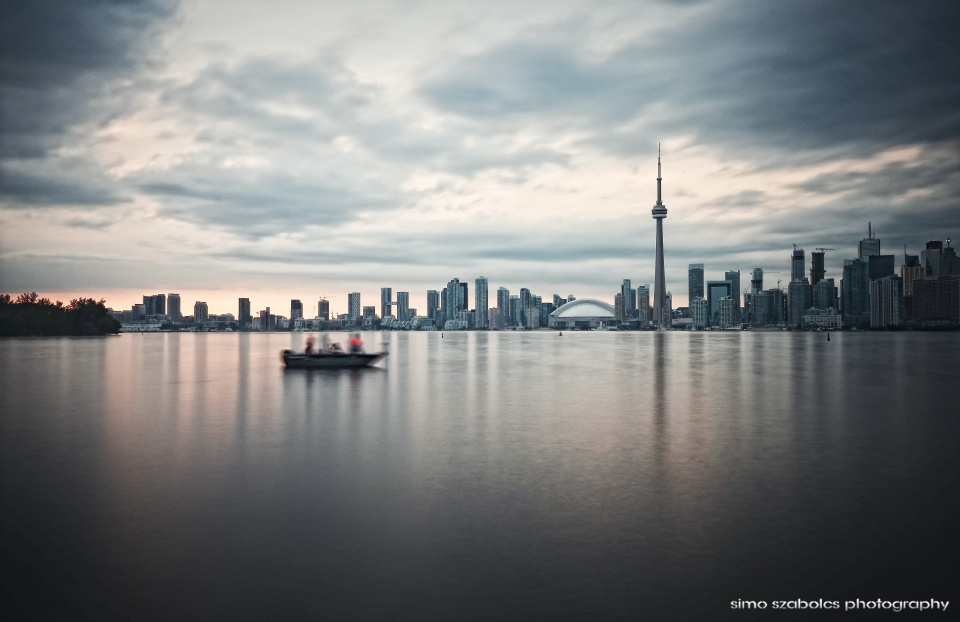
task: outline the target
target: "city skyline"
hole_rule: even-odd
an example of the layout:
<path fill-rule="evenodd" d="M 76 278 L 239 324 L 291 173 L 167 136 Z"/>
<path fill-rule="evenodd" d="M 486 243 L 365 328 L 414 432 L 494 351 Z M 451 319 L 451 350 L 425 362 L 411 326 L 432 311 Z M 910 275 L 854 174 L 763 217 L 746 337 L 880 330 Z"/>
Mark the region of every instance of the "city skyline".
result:
<path fill-rule="evenodd" d="M 670 169 L 665 199 L 671 209 L 665 240 L 665 285 L 676 306 L 687 306 L 688 264 L 704 263 L 709 281 L 733 270 L 785 270 L 784 249 L 827 247 L 824 272 L 837 281 L 871 220 L 887 251 L 919 253 L 927 240 L 956 237 L 956 197 L 960 195 L 960 102 L 953 86 L 960 64 L 951 41 L 958 24 L 958 9 L 937 2 L 878 7 L 871 3 L 782 2 L 602 3 L 394 5 L 289 3 L 278 9 L 243 3 L 155 1 L 132 6 L 61 6 L 40 2 L 2 9 L 0 24 L 8 49 L 0 65 L 0 292 L 35 291 L 50 298 L 103 297 L 113 308 L 126 308 L 147 293 L 180 293 L 183 311 L 199 300 L 218 313 L 237 313 L 237 298 L 250 297 L 253 309 L 289 309 L 291 298 L 303 300 L 305 314 L 325 296 L 334 314 L 346 312 L 348 292 L 360 292 L 366 305 L 375 305 L 381 286 L 410 293 L 409 307 L 426 310 L 426 294 L 454 276 L 469 284 L 484 274 L 492 287 L 610 300 L 623 279 L 655 284 L 655 234 L 649 217 L 657 142 Z"/>

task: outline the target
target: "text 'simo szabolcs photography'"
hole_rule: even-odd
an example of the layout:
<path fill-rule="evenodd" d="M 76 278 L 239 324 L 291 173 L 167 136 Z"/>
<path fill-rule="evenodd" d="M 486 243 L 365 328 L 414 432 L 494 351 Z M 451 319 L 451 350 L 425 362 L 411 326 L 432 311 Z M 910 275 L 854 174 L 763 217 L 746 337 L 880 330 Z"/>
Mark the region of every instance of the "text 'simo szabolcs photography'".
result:
<path fill-rule="evenodd" d="M 0 7 L 0 620 L 954 620 L 960 597 L 960 373 L 960 4 L 946 2 L 688 0 L 463 2 L 145 0 L 89 3 L 39 0 Z"/>

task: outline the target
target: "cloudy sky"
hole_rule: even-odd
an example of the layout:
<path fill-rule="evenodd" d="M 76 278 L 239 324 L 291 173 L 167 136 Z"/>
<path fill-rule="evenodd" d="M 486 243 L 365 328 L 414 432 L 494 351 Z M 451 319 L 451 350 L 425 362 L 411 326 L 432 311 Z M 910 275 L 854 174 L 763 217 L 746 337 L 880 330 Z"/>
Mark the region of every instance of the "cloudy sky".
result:
<path fill-rule="evenodd" d="M 926 239 L 960 238 L 960 7 L 955 2 L 733 1 L 337 1 L 282 2 L 141 0 L 136 2 L 6 1 L 0 9 L 0 292 L 103 297 L 115 308 L 128 308 L 145 294 L 180 292 L 187 313 L 195 300 L 206 300 L 214 313 L 235 312 L 238 295 L 288 314 L 291 297 L 311 308 L 323 294 L 336 311 L 346 311 L 346 293 L 360 290 L 363 304 L 377 304 L 380 286 L 411 292 L 411 305 L 424 311 L 426 289 L 440 289 L 451 279 L 489 278 L 491 287 L 612 300 L 622 279 L 653 283 L 657 145 L 662 142 L 667 285 L 679 306 L 687 303 L 686 265 L 704 262 L 708 280 L 730 269 L 765 268 L 768 287 L 788 278 L 791 247 L 827 247 L 828 276 L 837 277 L 871 220 L 885 252 L 919 251 Z"/>

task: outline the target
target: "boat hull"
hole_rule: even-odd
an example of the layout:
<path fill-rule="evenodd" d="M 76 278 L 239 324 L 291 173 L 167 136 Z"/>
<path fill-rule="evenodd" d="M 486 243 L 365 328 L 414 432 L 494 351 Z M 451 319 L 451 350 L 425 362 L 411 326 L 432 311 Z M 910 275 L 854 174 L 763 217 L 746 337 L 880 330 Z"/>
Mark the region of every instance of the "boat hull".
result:
<path fill-rule="evenodd" d="M 346 352 L 310 354 L 298 353 L 291 350 L 283 350 L 282 359 L 287 368 L 298 369 L 330 369 L 367 367 L 376 363 L 387 356 L 388 352 L 370 353 L 352 353 Z"/>

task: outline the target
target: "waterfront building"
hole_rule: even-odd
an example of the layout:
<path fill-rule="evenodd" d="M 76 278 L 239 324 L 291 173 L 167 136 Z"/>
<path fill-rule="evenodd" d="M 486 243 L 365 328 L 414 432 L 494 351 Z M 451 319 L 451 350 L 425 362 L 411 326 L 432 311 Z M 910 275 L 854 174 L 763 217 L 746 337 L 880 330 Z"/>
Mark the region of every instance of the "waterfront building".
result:
<path fill-rule="evenodd" d="M 736 323 L 740 323 L 741 311 L 740 272 L 739 270 L 734 270 L 730 271 L 725 271 L 724 280 L 731 282 L 733 291 L 732 297 L 736 302 L 736 311 L 735 315 L 736 319 Z"/>
<path fill-rule="evenodd" d="M 709 319 L 710 325 L 715 325 L 718 320 L 719 308 L 719 300 L 725 297 L 732 297 L 733 293 L 733 286 L 731 281 L 708 281 L 706 286 L 709 311 Z"/>
<path fill-rule="evenodd" d="M 249 298 L 239 298 L 238 311 L 238 321 L 240 328 L 250 327 L 252 324 L 251 303 Z"/>
<path fill-rule="evenodd" d="M 532 296 L 530 290 L 527 288 L 520 288 L 520 307 L 522 311 L 521 315 L 517 317 L 519 318 L 518 324 L 522 324 L 525 320 L 526 314 L 526 310 L 531 306 L 532 300 Z"/>
<path fill-rule="evenodd" d="M 812 307 L 820 309 L 837 308 L 837 300 L 835 282 L 833 278 L 829 279 L 823 279 L 811 288 L 812 296 Z"/>
<path fill-rule="evenodd" d="M 736 300 L 732 297 L 724 297 L 719 300 L 718 319 L 717 325 L 722 328 L 732 328 L 738 325 L 738 305 Z"/>
<path fill-rule="evenodd" d="M 489 325 L 488 278 L 481 276 L 475 280 L 475 302 L 476 322 L 477 326 L 486 327 Z"/>
<path fill-rule="evenodd" d="M 891 275 L 870 282 L 870 327 L 875 328 L 882 328 L 901 325 L 903 321 L 903 312 L 902 279 L 898 276 Z"/>
<path fill-rule="evenodd" d="M 841 284 L 841 309 L 846 325 L 852 325 L 863 324 L 869 321 L 869 270 L 867 261 L 860 259 L 844 260 L 843 277 Z"/>
<path fill-rule="evenodd" d="M 623 320 L 629 320 L 637 317 L 637 290 L 631 287 L 631 279 L 623 279 L 621 288 L 622 308 Z"/>
<path fill-rule="evenodd" d="M 303 319 L 303 306 L 301 301 L 297 299 L 293 299 L 291 302 L 291 312 L 290 319 L 294 320 Z"/>
<path fill-rule="evenodd" d="M 391 306 L 393 306 L 392 288 L 388 287 L 383 287 L 381 290 L 381 304 L 380 306 L 381 312 L 380 316 L 381 320 L 392 316 L 392 311 Z"/>
<path fill-rule="evenodd" d="M 956 323 L 960 321 L 960 275 L 943 275 L 933 278 L 929 277 L 913 282 L 913 314 L 915 320 Z"/>
<path fill-rule="evenodd" d="M 696 296 L 690 303 L 689 310 L 693 328 L 703 328 L 709 326 L 709 305 L 707 300 L 700 296 Z"/>
<path fill-rule="evenodd" d="M 460 311 L 465 309 L 464 289 L 458 278 L 453 278 L 448 283 L 445 289 L 445 293 L 443 303 L 443 312 L 444 322 L 451 321 L 457 321 Z"/>
<path fill-rule="evenodd" d="M 645 327 L 649 326 L 652 316 L 652 311 L 650 303 L 650 288 L 648 283 L 637 287 L 637 310 L 638 312 L 637 317 L 640 327 Z"/>
<path fill-rule="evenodd" d="M 656 327 L 669 327 L 672 319 L 671 314 L 667 309 L 665 297 L 666 291 L 665 282 L 663 236 L 663 221 L 667 216 L 667 209 L 662 202 L 662 185 L 661 160 L 658 148 L 657 202 L 652 210 L 652 216 L 656 221 L 656 249 L 654 295 L 653 322 Z"/>
<path fill-rule="evenodd" d="M 317 317 L 322 320 L 327 321 L 331 320 L 330 315 L 329 301 L 325 299 L 321 298 L 318 302 L 318 312 Z"/>
<path fill-rule="evenodd" d="M 176 293 L 171 293 L 167 295 L 167 314 L 170 318 L 172 322 L 180 322 L 183 318 L 181 310 L 181 302 L 180 295 Z"/>
<path fill-rule="evenodd" d="M 788 286 L 788 309 L 787 324 L 792 327 L 802 324 L 802 317 L 805 311 L 811 307 L 811 289 L 807 277 L 801 279 L 792 281 Z"/>
<path fill-rule="evenodd" d="M 352 292 L 348 294 L 348 315 L 349 319 L 355 322 L 361 318 L 362 310 L 360 292 Z"/>
<path fill-rule="evenodd" d="M 777 325 L 783 322 L 784 315 L 783 311 L 785 299 L 782 290 L 778 289 L 768 289 L 752 295 L 751 323 L 760 326 L 773 325 Z"/>
<path fill-rule="evenodd" d="M 439 315 L 440 305 L 440 293 L 436 290 L 427 290 L 427 317 L 435 322 L 436 326 L 441 324 L 441 319 Z"/>
<path fill-rule="evenodd" d="M 498 307 L 490 308 L 490 322 L 489 327 L 494 330 L 504 330 L 504 314 L 502 309 Z"/>
<path fill-rule="evenodd" d="M 521 304 L 521 300 L 519 295 L 511 295 L 509 307 L 510 309 L 510 326 L 515 327 L 522 324 L 524 316 L 523 308 Z"/>
<path fill-rule="evenodd" d="M 704 264 L 700 263 L 689 264 L 688 269 L 688 301 L 692 301 L 696 297 L 704 298 Z"/>
<path fill-rule="evenodd" d="M 499 287 L 497 293 L 497 307 L 500 311 L 502 320 L 504 324 L 509 325 L 510 323 L 510 297 L 509 290 L 504 287 Z"/>
<path fill-rule="evenodd" d="M 148 295 L 143 296 L 143 304 L 145 308 L 146 316 L 161 316 L 166 315 L 166 296 L 163 294 L 157 294 L 152 296 Z"/>
<path fill-rule="evenodd" d="M 376 312 L 376 307 L 371 305 L 372 306 L 362 306 L 362 319 L 364 325 L 371 324 L 377 319 Z"/>
<path fill-rule="evenodd" d="M 842 318 L 835 308 L 822 309 L 812 308 L 805 311 L 802 317 L 802 325 L 805 327 L 812 327 L 838 330 L 842 328 Z"/>
<path fill-rule="evenodd" d="M 401 321 L 409 320 L 409 292 L 397 292 L 396 306 L 397 308 L 397 319 Z"/>
<path fill-rule="evenodd" d="M 200 322 L 206 320 L 208 317 L 208 306 L 206 302 L 196 301 L 194 307 L 194 318 L 195 322 Z"/>
<path fill-rule="evenodd" d="M 590 329 L 609 324 L 616 319 L 615 309 L 607 303 L 598 300 L 588 299 L 570 301 L 549 314 L 548 327 L 560 329 Z"/>

